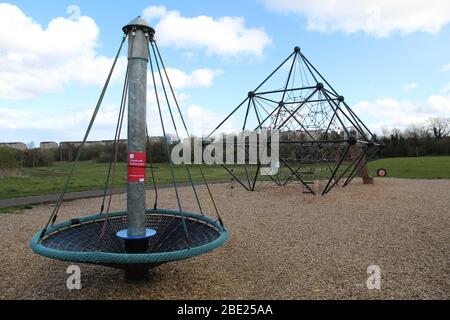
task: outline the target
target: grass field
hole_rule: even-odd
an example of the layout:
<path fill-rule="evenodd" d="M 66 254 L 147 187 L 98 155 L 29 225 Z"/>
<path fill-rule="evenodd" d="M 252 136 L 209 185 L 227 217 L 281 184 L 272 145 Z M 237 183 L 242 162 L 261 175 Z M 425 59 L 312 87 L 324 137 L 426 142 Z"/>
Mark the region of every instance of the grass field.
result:
<path fill-rule="evenodd" d="M 450 179 L 450 157 L 441 156 L 443 157 L 418 157 L 410 158 L 387 158 L 374 161 L 369 164 L 369 169 L 372 176 L 376 176 L 377 169 L 382 168 L 386 169 L 388 172 L 388 177 L 415 179 Z"/>
<path fill-rule="evenodd" d="M 49 167 L 35 168 L 25 168 L 20 177 L 12 177 L 0 178 L 0 199 L 5 199 L 17 197 L 48 194 L 59 193 L 64 185 L 70 170 L 71 164 L 67 162 L 56 162 L 53 166 Z M 83 191 L 103 188 L 106 180 L 108 168 L 108 164 L 97 163 L 89 161 L 81 161 L 77 165 L 71 182 L 67 191 Z M 158 184 L 167 184 L 172 182 L 168 164 L 154 164 L 155 177 Z M 213 166 L 206 166 L 202 168 L 208 180 L 217 180 L 228 179 L 229 177 L 221 167 Z M 126 186 L 126 163 L 117 163 L 116 175 L 114 187 Z M 188 182 L 188 175 L 184 166 L 175 167 L 175 173 L 177 182 Z M 193 166 L 191 169 L 191 174 L 194 181 L 201 181 L 202 177 L 200 171 L 197 167 Z M 147 169 L 147 175 L 150 176 L 150 169 Z"/>
<path fill-rule="evenodd" d="M 53 167 L 35 168 L 25 168 L 20 177 L 9 177 L 0 179 L 0 199 L 4 199 L 25 196 L 49 194 L 60 192 L 67 177 L 70 167 L 70 163 L 64 162 L 56 162 Z M 377 168 L 383 168 L 387 169 L 389 177 L 426 179 L 450 179 L 450 157 L 421 157 L 419 158 L 391 158 L 374 161 L 369 164 L 370 173 L 375 177 Z M 68 191 L 82 191 L 102 188 L 106 179 L 108 164 L 103 164 L 86 161 L 79 162 Z M 203 166 L 207 180 L 224 180 L 231 178 L 221 166 Z M 171 183 L 168 164 L 155 164 L 155 173 L 158 184 L 164 184 Z M 126 180 L 126 163 L 118 163 L 116 177 L 114 186 L 125 186 Z M 188 176 L 184 167 L 176 167 L 175 173 L 178 182 L 188 182 Z M 191 170 L 193 181 L 201 181 L 200 170 L 194 166 Z"/>

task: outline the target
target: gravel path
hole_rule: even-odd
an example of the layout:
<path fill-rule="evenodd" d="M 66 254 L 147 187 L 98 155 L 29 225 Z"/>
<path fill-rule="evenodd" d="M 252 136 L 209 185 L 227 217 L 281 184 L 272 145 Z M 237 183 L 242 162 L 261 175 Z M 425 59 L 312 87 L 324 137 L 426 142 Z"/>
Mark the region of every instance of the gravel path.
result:
<path fill-rule="evenodd" d="M 34 196 L 30 196 L 8 199 L 0 199 L 0 208 L 6 208 L 25 205 L 41 204 L 57 202 L 60 197 L 60 192 L 55 194 L 51 194 Z M 73 200 L 91 198 L 102 197 L 104 193 L 104 189 L 93 190 L 73 192 L 66 192 L 64 196 L 64 200 Z M 126 187 L 119 187 L 111 189 L 113 194 L 119 194 L 126 193 Z M 165 184 L 163 185 L 159 185 L 158 189 L 172 188 L 172 184 Z M 223 179 L 222 181 L 210 181 L 209 184 L 224 183 Z M 180 183 L 179 186 L 190 186 L 190 183 Z M 148 185 L 146 187 L 149 191 L 154 189 L 152 185 Z M 199 184 L 201 183 L 195 182 L 193 184 Z"/>
<path fill-rule="evenodd" d="M 358 180 L 346 189 L 337 188 L 325 197 L 302 195 L 300 186 L 269 187 L 250 194 L 237 188 L 231 190 L 227 184 L 212 186 L 224 220 L 230 231 L 230 238 L 225 246 L 211 253 L 189 260 L 166 264 L 152 270 L 149 283 L 136 285 L 124 283 L 122 271 L 104 267 L 81 265 L 83 290 L 70 292 L 65 285 L 67 263 L 50 260 L 32 253 L 28 246 L 28 241 L 47 219 L 52 205 L 41 205 L 21 214 L 0 214 L 1 233 L 0 260 L 0 299 L 87 299 L 266 299 L 430 299 L 435 298 L 450 299 L 450 180 L 424 180 L 376 179 L 375 185 L 362 185 Z M 61 219 L 93 213 L 99 208 L 99 199 L 85 199 L 65 203 Z M 368 265 L 380 265 L 382 279 L 381 290 L 366 289 L 367 269 Z M 171 190 L 160 190 L 161 205 L 174 207 Z M 190 188 L 182 188 L 184 203 L 187 210 L 194 210 Z M 113 201 L 113 209 L 122 209 L 125 203 L 125 195 L 117 195 Z M 206 190 L 200 192 L 205 200 Z"/>

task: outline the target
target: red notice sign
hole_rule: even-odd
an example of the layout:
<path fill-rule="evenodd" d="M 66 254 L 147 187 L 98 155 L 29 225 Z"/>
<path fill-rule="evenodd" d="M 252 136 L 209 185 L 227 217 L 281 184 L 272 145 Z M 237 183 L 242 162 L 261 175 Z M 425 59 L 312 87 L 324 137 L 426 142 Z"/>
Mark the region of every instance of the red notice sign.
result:
<path fill-rule="evenodd" d="M 145 182 L 146 174 L 146 153 L 142 152 L 129 152 L 128 155 L 128 182 Z"/>

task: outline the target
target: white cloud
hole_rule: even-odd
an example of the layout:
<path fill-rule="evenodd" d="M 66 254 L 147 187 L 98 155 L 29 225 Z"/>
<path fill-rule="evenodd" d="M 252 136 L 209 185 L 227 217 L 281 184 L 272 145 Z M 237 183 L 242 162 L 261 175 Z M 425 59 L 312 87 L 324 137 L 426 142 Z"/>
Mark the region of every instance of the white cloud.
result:
<path fill-rule="evenodd" d="M 167 10 L 166 7 L 162 6 L 150 6 L 146 8 L 145 8 L 143 12 L 143 16 L 150 22 L 153 22 L 154 18 L 155 19 L 161 18 L 167 14 Z"/>
<path fill-rule="evenodd" d="M 187 119 L 192 131 L 196 135 L 200 135 L 204 136 L 209 134 L 225 117 L 224 115 L 220 115 L 216 113 L 206 109 L 200 107 L 196 105 L 190 105 L 187 109 Z M 232 123 L 228 122 L 225 126 L 221 127 L 221 132 L 225 132 L 232 131 L 231 127 Z"/>
<path fill-rule="evenodd" d="M 415 82 L 411 82 L 413 83 L 408 83 L 404 85 L 401 87 L 402 91 L 408 93 L 413 91 L 419 87 L 419 85 Z"/>
<path fill-rule="evenodd" d="M 421 110 L 424 112 L 431 112 L 443 115 L 445 115 L 446 113 L 447 117 L 450 113 L 450 96 L 435 95 L 431 95 L 428 99 L 426 103 Z"/>
<path fill-rule="evenodd" d="M 450 71 L 450 64 L 446 64 L 448 65 L 444 65 L 441 69 L 442 72 Z"/>
<path fill-rule="evenodd" d="M 0 99 L 23 99 L 34 98 L 40 94 L 58 91 L 70 84 L 87 85 L 103 85 L 113 59 L 97 54 L 96 49 L 98 45 L 99 30 L 94 20 L 81 14 L 79 7 L 71 5 L 67 10 L 68 18 L 56 18 L 50 21 L 48 26 L 42 26 L 26 15 L 16 6 L 8 4 L 0 4 Z M 0 106 L 0 136 L 2 140 L 8 139 L 19 140 L 23 139 L 70 140 L 78 140 L 82 138 L 93 111 L 91 108 L 78 111 L 68 111 L 61 109 L 45 112 L 34 108 L 16 107 L 6 107 Z M 173 68 L 166 68 L 172 84 L 177 91 L 190 88 L 209 87 L 213 85 L 215 78 L 224 72 L 219 69 L 198 68 L 188 72 Z M 110 139 L 114 131 L 118 111 L 116 107 L 104 105 L 98 115 L 90 139 Z M 221 118 L 214 113 L 193 105 L 182 109 L 190 128 L 192 121 L 198 128 L 207 127 L 208 120 L 216 122 Z M 152 87 L 148 95 L 148 114 L 149 128 L 153 134 L 160 134 L 161 129 L 155 104 L 155 98 Z M 121 57 L 113 77 L 124 77 L 127 58 Z M 163 116 L 170 133 L 174 133 L 169 112 L 165 110 Z M 157 17 L 165 14 L 165 10 L 155 9 L 147 12 L 150 16 Z M 184 103 L 189 97 L 187 93 L 177 92 L 178 101 Z M 159 90 L 161 102 L 165 109 L 165 103 L 160 87 Z M 182 128 L 179 116 L 175 116 L 178 127 Z M 122 136 L 126 136 L 126 120 L 125 122 Z M 17 30 L 14 34 L 7 30 L 12 29 Z M 152 77 L 149 73 L 149 84 Z M 200 120 L 205 123 L 200 125 Z"/>
<path fill-rule="evenodd" d="M 167 72 L 170 80 L 173 87 L 178 89 L 185 88 L 210 87 L 213 85 L 213 81 L 216 76 L 223 74 L 223 71 L 219 69 L 198 69 L 194 70 L 190 75 L 180 70 L 172 68 L 167 68 Z"/>
<path fill-rule="evenodd" d="M 88 108 L 80 111 L 66 112 L 62 114 L 52 114 L 39 111 L 18 110 L 13 108 L 0 108 L 0 142 L 17 140 L 41 142 L 39 140 L 62 141 L 81 141 L 92 116 L 93 108 Z M 214 128 L 225 116 L 191 103 L 185 107 L 181 106 L 184 118 L 188 126 L 189 133 L 198 136 L 205 135 L 211 132 Z M 112 139 L 117 121 L 119 107 L 111 105 L 105 105 L 99 112 L 89 137 L 89 141 L 107 139 Z M 150 135 L 155 136 L 163 135 L 157 105 L 151 100 L 148 104 L 147 123 Z M 175 131 L 171 117 L 165 104 L 162 104 L 163 119 L 167 134 L 175 135 Z M 178 132 L 183 139 L 186 135 L 177 109 L 173 106 L 173 113 Z M 126 138 L 127 133 L 126 113 L 122 129 L 121 138 Z M 221 132 L 234 131 L 228 126 L 221 128 Z M 20 139 L 16 136 L 20 132 Z"/>
<path fill-rule="evenodd" d="M 150 6 L 144 10 L 143 15 L 145 19 L 152 20 L 159 19 L 155 26 L 157 42 L 164 46 L 172 46 L 184 49 L 205 49 L 207 53 L 222 56 L 253 55 L 257 56 L 262 55 L 264 49 L 271 43 L 271 39 L 265 32 L 263 28 L 246 28 L 244 18 L 240 17 L 221 17 L 216 19 L 208 16 L 184 17 L 177 11 L 170 11 L 161 6 Z"/>
<path fill-rule="evenodd" d="M 448 83 L 447 83 L 442 87 L 441 91 L 443 94 L 447 94 L 450 93 L 450 82 Z"/>
<path fill-rule="evenodd" d="M 41 93 L 52 92 L 62 90 L 66 84 L 74 83 L 85 85 L 103 85 L 112 63 L 112 59 L 97 54 L 95 50 L 98 44 L 99 29 L 95 22 L 92 18 L 81 15 L 78 7 L 69 7 L 68 11 L 72 14 L 69 18 L 59 17 L 51 20 L 46 28 L 42 26 L 26 15 L 16 6 L 5 3 L 0 3 L 0 99 L 24 99 L 31 98 Z M 123 73 L 126 62 L 126 58 L 121 58 L 116 69 L 114 78 Z"/>
<path fill-rule="evenodd" d="M 424 103 L 415 103 L 408 101 L 401 101 L 390 98 L 380 99 L 373 101 L 361 101 L 354 105 L 353 109 L 362 119 L 368 126 L 378 132 L 381 132 L 382 128 L 396 128 L 403 129 L 414 123 L 419 124 L 424 123 L 429 117 L 447 117 L 450 112 L 450 96 L 435 95 L 431 95 Z"/>
<path fill-rule="evenodd" d="M 377 37 L 385 37 L 395 32 L 406 34 L 418 31 L 432 33 L 438 33 L 450 20 L 450 0 L 435 0 L 431 2 L 422 0 L 328 0 L 320 1 L 298 0 L 262 0 L 270 10 L 282 13 L 292 13 L 306 17 L 308 29 L 327 32 L 334 31 L 342 31 L 349 33 L 361 31 Z"/>
<path fill-rule="evenodd" d="M 41 141 L 80 141 L 83 137 L 93 113 L 93 109 L 91 108 L 78 111 L 66 112 L 57 114 L 48 112 L 42 112 L 41 110 L 33 111 L 18 110 L 13 108 L 0 108 L 0 141 L 34 141 L 38 143 Z M 106 105 L 97 114 L 96 121 L 89 137 L 89 140 L 113 139 L 113 137 L 118 115 L 118 106 Z M 125 119 L 122 130 L 122 137 L 126 136 L 127 128 L 127 123 Z"/>
<path fill-rule="evenodd" d="M 225 115 L 217 113 L 208 109 L 202 107 L 195 104 L 187 104 L 185 100 L 183 103 L 183 94 L 178 101 L 181 102 L 180 108 L 188 130 L 191 135 L 199 136 L 209 134 L 221 120 L 225 119 Z M 159 112 L 155 99 L 152 99 L 147 102 L 147 122 L 150 133 L 150 135 L 157 136 L 162 135 L 162 130 Z M 175 128 L 172 121 L 172 117 L 170 114 L 164 99 L 160 98 L 160 104 L 166 133 L 171 134 L 175 134 Z M 179 135 L 183 138 L 187 136 L 181 118 L 175 105 L 171 104 L 173 119 L 178 130 Z M 228 130 L 229 126 L 222 128 Z M 230 121 L 227 125 L 231 125 Z"/>

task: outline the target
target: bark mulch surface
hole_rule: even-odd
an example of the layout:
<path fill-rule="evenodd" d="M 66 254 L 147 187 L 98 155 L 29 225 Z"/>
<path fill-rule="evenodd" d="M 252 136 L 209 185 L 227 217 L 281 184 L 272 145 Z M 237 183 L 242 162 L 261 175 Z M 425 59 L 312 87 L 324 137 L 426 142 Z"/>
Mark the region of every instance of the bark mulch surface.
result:
<path fill-rule="evenodd" d="M 0 299 L 276 299 L 450 299 L 450 180 L 412 180 L 387 178 L 375 180 L 375 185 L 364 185 L 358 180 L 346 188 L 336 188 L 325 197 L 304 195 L 300 186 L 277 187 L 271 186 L 252 193 L 224 184 L 211 186 L 230 236 L 225 245 L 214 252 L 188 260 L 164 264 L 150 271 L 150 281 L 144 284 L 128 284 L 123 282 L 123 272 L 112 268 L 81 264 L 83 289 L 70 291 L 66 288 L 66 270 L 70 263 L 55 261 L 36 255 L 29 249 L 28 242 L 47 220 L 53 205 L 40 205 L 18 214 L 1 214 L 0 279 Z M 100 199 L 84 199 L 65 203 L 58 221 L 98 212 Z M 377 264 L 381 269 L 381 290 L 367 290 L 367 267 Z M 195 210 L 194 198 L 189 187 L 180 188 L 185 211 Z M 174 208 L 173 191 L 160 189 L 160 207 Z M 112 202 L 112 210 L 123 210 L 126 203 L 125 195 L 116 195 Z M 206 208 L 212 213 L 212 206 L 203 187 L 199 192 Z M 151 207 L 153 194 L 149 190 L 147 203 Z"/>

